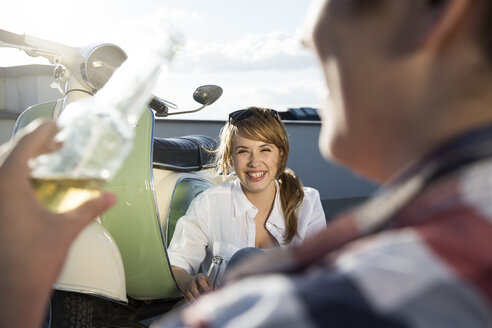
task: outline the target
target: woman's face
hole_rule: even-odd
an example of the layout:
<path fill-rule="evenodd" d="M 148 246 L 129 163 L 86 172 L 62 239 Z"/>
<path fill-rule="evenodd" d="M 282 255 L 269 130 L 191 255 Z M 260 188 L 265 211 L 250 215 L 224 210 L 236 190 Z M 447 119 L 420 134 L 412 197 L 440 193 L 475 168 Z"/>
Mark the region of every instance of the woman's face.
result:
<path fill-rule="evenodd" d="M 238 135 L 233 137 L 232 144 L 232 163 L 237 176 L 241 182 L 242 188 L 246 195 L 263 193 L 267 194 L 271 193 L 275 193 L 275 179 L 278 169 L 281 153 L 276 145 L 254 140 L 248 139 Z"/>

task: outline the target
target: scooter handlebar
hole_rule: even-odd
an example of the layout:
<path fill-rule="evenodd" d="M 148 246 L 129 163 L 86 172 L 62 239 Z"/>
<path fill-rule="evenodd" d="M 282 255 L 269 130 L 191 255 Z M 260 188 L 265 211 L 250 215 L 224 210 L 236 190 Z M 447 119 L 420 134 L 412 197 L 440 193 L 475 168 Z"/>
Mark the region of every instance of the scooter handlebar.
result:
<path fill-rule="evenodd" d="M 73 62 L 73 58 L 80 56 L 80 49 L 78 48 L 65 45 L 24 34 L 18 34 L 0 29 L 0 46 L 3 46 L 15 48 L 22 50 L 32 57 L 40 56 L 49 60 L 52 64 L 61 63 L 65 65 Z"/>
<path fill-rule="evenodd" d="M 23 34 L 17 34 L 1 29 L 0 30 L 0 40 L 6 43 L 12 44 L 15 45 L 24 46 L 25 44 L 25 35 Z"/>

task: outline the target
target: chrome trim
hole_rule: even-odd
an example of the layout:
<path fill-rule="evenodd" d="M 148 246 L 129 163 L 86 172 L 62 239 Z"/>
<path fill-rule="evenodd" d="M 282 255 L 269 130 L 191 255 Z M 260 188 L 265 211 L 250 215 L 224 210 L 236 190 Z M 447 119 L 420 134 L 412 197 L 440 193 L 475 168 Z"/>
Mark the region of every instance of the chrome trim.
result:
<path fill-rule="evenodd" d="M 203 169 L 206 169 L 214 167 L 214 164 L 208 164 L 201 166 L 186 166 L 188 167 L 182 166 L 178 166 L 169 164 L 165 164 L 157 162 L 153 162 L 153 166 L 156 168 L 162 169 L 179 172 L 190 172 L 199 171 Z"/>
<path fill-rule="evenodd" d="M 164 164 L 156 162 L 153 162 L 153 167 L 155 167 L 161 169 L 173 171 L 181 171 L 185 172 L 187 170 L 191 171 L 195 170 L 199 170 L 200 168 L 199 166 L 195 166 L 185 167 L 172 165 L 168 164 Z"/>
<path fill-rule="evenodd" d="M 168 233 L 168 230 L 169 224 L 168 224 L 171 207 L 174 194 L 179 183 L 183 178 L 184 180 L 183 176 L 176 181 L 176 182 L 174 186 L 173 192 L 172 192 L 169 203 L 167 216 L 166 221 L 166 230 L 165 235 L 163 234 L 162 229 L 161 221 L 159 219 L 159 227 L 161 231 L 161 238 L 163 243 L 165 254 L 166 259 L 168 263 L 168 266 L 170 269 L 171 276 L 173 279 L 176 287 L 180 293 L 184 294 L 177 283 L 173 273 L 172 266 L 169 259 L 167 251 L 166 240 L 165 240 Z"/>
<path fill-rule="evenodd" d="M 66 97 L 64 97 L 58 99 L 52 114 L 51 118 L 53 119 L 57 119 L 61 113 L 64 107 L 65 107 L 65 103 Z"/>
<path fill-rule="evenodd" d="M 172 205 L 172 201 L 174 198 L 174 197 L 177 187 L 181 181 L 182 181 L 189 178 L 187 177 L 181 177 L 175 182 L 173 191 L 171 195 L 169 204 L 168 211 L 166 218 L 166 227 L 165 236 L 163 236 L 164 241 L 164 245 L 166 245 L 166 239 L 169 232 L 168 230 L 169 228 L 169 219 Z"/>
<path fill-rule="evenodd" d="M 53 99 L 52 101 L 48 101 L 43 103 L 35 104 L 31 106 L 30 106 L 20 113 L 17 118 L 12 131 L 12 139 L 18 131 L 17 131 L 19 120 L 19 119 L 23 114 L 29 110 L 34 107 L 43 105 L 56 102 Z M 60 99 L 56 100 L 56 101 L 60 100 Z M 64 98 L 60 98 L 62 99 Z"/>
<path fill-rule="evenodd" d="M 152 110 L 147 106 L 147 110 L 150 112 L 152 123 L 152 129 L 150 139 L 151 137 L 150 148 L 150 187 L 152 191 L 153 195 L 154 205 L 158 222 L 159 229 L 161 234 L 161 240 L 162 238 L 162 228 L 160 222 L 160 215 L 157 200 L 156 192 L 154 183 L 153 164 L 153 143 L 155 128 L 155 120 L 154 115 Z M 164 245 L 165 247 L 165 242 Z M 167 258 L 167 253 L 166 256 Z"/>

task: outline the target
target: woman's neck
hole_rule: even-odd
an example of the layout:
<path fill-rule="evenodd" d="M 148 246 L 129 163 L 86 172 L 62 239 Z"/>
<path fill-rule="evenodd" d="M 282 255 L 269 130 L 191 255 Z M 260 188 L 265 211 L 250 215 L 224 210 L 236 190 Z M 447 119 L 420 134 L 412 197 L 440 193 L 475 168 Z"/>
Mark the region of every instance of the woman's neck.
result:
<path fill-rule="evenodd" d="M 260 213 L 268 213 L 272 210 L 274 202 L 276 195 L 276 184 L 273 183 L 271 187 L 261 192 L 254 193 L 243 189 L 243 191 L 248 200 L 258 209 Z"/>

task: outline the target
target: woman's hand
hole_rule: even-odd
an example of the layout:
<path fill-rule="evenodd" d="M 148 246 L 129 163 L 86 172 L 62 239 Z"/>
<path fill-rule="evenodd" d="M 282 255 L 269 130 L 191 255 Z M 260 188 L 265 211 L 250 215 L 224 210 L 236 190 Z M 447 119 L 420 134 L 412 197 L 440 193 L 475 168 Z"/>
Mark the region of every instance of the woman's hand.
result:
<path fill-rule="evenodd" d="M 212 290 L 213 288 L 213 284 L 212 280 L 203 274 L 192 275 L 180 268 L 172 265 L 172 271 L 177 284 L 180 289 L 183 293 L 186 301 L 190 304 L 202 295 Z"/>
<path fill-rule="evenodd" d="M 202 273 L 196 275 L 192 275 L 189 288 L 185 293 L 185 298 L 188 303 L 192 303 L 193 302 L 202 295 L 212 290 L 213 288 L 213 281 Z"/>

